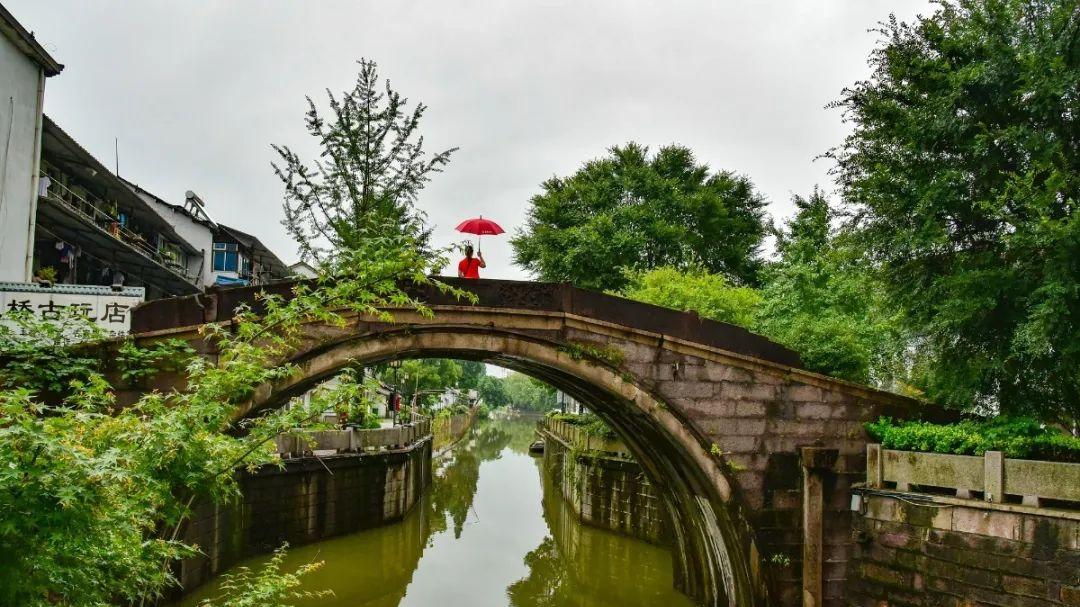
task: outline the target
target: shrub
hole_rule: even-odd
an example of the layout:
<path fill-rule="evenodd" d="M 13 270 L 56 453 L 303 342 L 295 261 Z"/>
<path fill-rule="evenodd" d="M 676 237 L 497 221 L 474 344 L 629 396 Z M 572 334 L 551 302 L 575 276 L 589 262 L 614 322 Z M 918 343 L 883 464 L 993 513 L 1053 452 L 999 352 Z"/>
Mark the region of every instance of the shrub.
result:
<path fill-rule="evenodd" d="M 936 424 L 916 421 L 898 422 L 882 416 L 878 421 L 866 424 L 867 432 L 885 448 L 891 449 L 982 456 L 987 450 L 1002 451 L 1006 457 L 1014 458 L 1080 462 L 1080 438 L 1068 434 L 1054 427 L 1047 426 L 1032 418 L 1021 417 L 1015 418 L 1000 417 L 980 420 L 966 420 L 951 424 Z"/>
<path fill-rule="evenodd" d="M 579 427 L 588 435 L 600 438 L 615 439 L 618 435 L 610 428 L 598 417 L 594 414 L 590 413 L 579 414 L 556 412 L 550 412 L 546 415 L 551 419 L 568 423 Z"/>

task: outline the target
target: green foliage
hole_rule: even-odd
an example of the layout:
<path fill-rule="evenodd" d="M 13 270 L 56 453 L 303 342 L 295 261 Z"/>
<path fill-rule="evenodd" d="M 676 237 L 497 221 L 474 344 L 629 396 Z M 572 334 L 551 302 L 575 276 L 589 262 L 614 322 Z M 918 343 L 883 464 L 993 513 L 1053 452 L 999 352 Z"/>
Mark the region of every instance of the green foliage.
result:
<path fill-rule="evenodd" d="M 610 345 L 600 346 L 595 344 L 583 342 L 569 342 L 559 347 L 560 351 L 565 353 L 570 356 L 573 360 L 586 360 L 597 361 L 609 365 L 617 367 L 622 364 L 625 358 L 624 353 L 616 347 Z"/>
<path fill-rule="evenodd" d="M 40 322 L 32 313 L 19 311 L 5 313 L 0 320 L 0 389 L 22 388 L 34 392 L 62 392 L 73 381 L 84 381 L 101 371 L 102 362 L 94 351 L 87 348 L 73 348 L 73 344 L 96 342 L 105 338 L 104 331 L 71 308 L 57 320 L 48 323 Z"/>
<path fill-rule="evenodd" d="M 312 410 L 321 411 L 332 409 L 341 414 L 345 414 L 348 423 L 358 425 L 364 428 L 379 428 L 379 420 L 375 411 L 382 397 L 379 393 L 380 383 L 376 378 L 365 376 L 362 370 L 353 368 L 344 371 L 336 376 L 332 382 L 328 382 L 313 391 L 310 406 Z"/>
<path fill-rule="evenodd" d="M 775 553 L 769 558 L 769 562 L 780 567 L 785 568 L 789 567 L 791 564 L 791 560 L 789 556 L 785 554 L 781 553 Z"/>
<path fill-rule="evenodd" d="M 506 395 L 510 406 L 523 410 L 544 412 L 553 409 L 556 405 L 556 390 L 548 384 L 523 374 L 511 371 L 503 380 Z"/>
<path fill-rule="evenodd" d="M 533 197 L 526 228 L 518 232 L 512 240 L 516 262 L 546 281 L 569 281 L 580 287 L 601 290 L 619 290 L 628 282 L 624 271 L 642 271 L 665 266 L 683 269 L 699 266 L 750 283 L 756 279 L 758 249 L 765 232 L 762 216 L 764 203 L 748 179 L 728 172 L 711 173 L 709 167 L 697 163 L 689 149 L 679 146 L 666 146 L 650 157 L 647 148 L 634 143 L 611 148 L 607 157 L 590 161 L 568 178 L 553 177 L 542 184 L 543 192 Z"/>
<path fill-rule="evenodd" d="M 509 404 L 509 398 L 507 394 L 504 381 L 500 378 L 488 375 L 484 375 L 478 382 L 477 389 L 481 401 L 491 408 L 503 407 Z"/>
<path fill-rule="evenodd" d="M 1080 96 L 1076 93 L 1080 75 L 1080 7 L 1076 0 L 947 0 L 931 15 L 906 24 L 893 19 L 881 25 L 881 43 L 871 56 L 872 76 L 845 90 L 837 104 L 855 128 L 844 144 L 830 154 L 838 163 L 837 173 L 869 261 L 883 273 L 881 283 L 899 307 L 931 364 L 920 367 L 916 380 L 931 399 L 960 407 L 980 405 L 1015 414 L 1034 412 L 1048 419 L 1080 418 L 1080 220 L 1076 212 L 1080 198 Z"/>
<path fill-rule="evenodd" d="M 122 380 L 130 384 L 137 384 L 146 378 L 162 372 L 183 370 L 196 353 L 185 341 L 178 339 L 166 339 L 147 345 L 137 345 L 129 340 L 124 342 L 117 351 L 116 364 L 120 371 Z"/>
<path fill-rule="evenodd" d="M 296 286 L 292 298 L 263 296 L 260 316 L 241 308 L 228 326 L 207 325 L 204 335 L 220 352 L 215 362 L 195 357 L 187 366 L 185 392 L 147 392 L 132 404 L 119 408 L 99 364 L 88 362 L 94 348 L 71 347 L 72 334 L 93 336 L 93 328 L 74 326 L 75 334 L 28 318 L 19 320 L 28 338 L 20 341 L 10 328 L 3 335 L 15 354 L 0 369 L 0 500 L 0 553 L 5 557 L 0 572 L 0 605 L 84 607 L 154 600 L 173 583 L 172 561 L 194 551 L 176 539 L 196 500 L 226 500 L 237 495 L 235 471 L 278 461 L 267 444 L 280 432 L 308 422 L 321 412 L 297 407 L 240 421 L 236 413 L 261 386 L 295 373 L 293 366 L 281 363 L 297 351 L 311 322 L 343 327 L 354 314 L 392 322 L 388 309 L 406 307 L 430 316 L 429 308 L 399 289 L 403 281 L 430 284 L 453 295 L 468 298 L 467 294 L 427 278 L 444 260 L 421 250 L 410 237 L 389 230 L 364 241 L 359 248 L 340 251 L 315 280 Z M 154 354 L 129 352 L 129 361 L 136 365 L 159 360 Z M 40 387 L 60 392 L 56 400 L 39 398 Z"/>
<path fill-rule="evenodd" d="M 464 390 L 478 390 L 481 382 L 486 375 L 486 367 L 484 363 L 478 361 L 466 360 L 455 360 L 461 370 L 460 377 L 457 383 L 457 387 Z"/>
<path fill-rule="evenodd" d="M 284 225 L 298 243 L 303 260 L 322 263 L 332 260 L 340 251 L 362 249 L 367 238 L 384 236 L 389 231 L 410 239 L 423 250 L 427 250 L 430 232 L 414 203 L 433 173 L 441 172 L 456 148 L 446 150 L 429 157 L 423 149 L 423 138 L 417 131 L 426 107 L 421 102 L 408 111 L 408 101 L 390 87 L 389 81 L 381 85 L 375 61 L 362 59 L 355 86 L 340 97 L 327 92 L 331 115 L 327 119 L 308 96 L 307 131 L 320 145 L 320 157 L 309 164 L 288 146 L 272 146 L 280 159 L 272 168 L 285 186 Z"/>
<path fill-rule="evenodd" d="M 382 376 L 383 381 L 399 387 L 405 401 L 411 404 L 414 400 L 421 406 L 429 406 L 447 389 L 457 387 L 462 378 L 463 370 L 459 362 L 453 359 L 438 358 L 402 360 L 399 368 L 386 370 Z"/>
<path fill-rule="evenodd" d="M 683 272 L 673 267 L 662 267 L 643 272 L 633 272 L 628 275 L 629 282 L 621 293 L 624 297 L 682 311 L 693 311 L 703 317 L 748 328 L 753 328 L 757 308 L 762 304 L 762 296 L 757 290 L 747 287 L 734 286 L 720 274 L 711 274 L 700 268 L 691 268 Z"/>
<path fill-rule="evenodd" d="M 317 600 L 333 596 L 333 591 L 306 591 L 297 589 L 302 584 L 301 577 L 319 569 L 323 565 L 322 561 L 304 564 L 293 573 L 282 572 L 282 566 L 285 556 L 285 546 L 275 551 L 271 559 L 261 568 L 256 570 L 243 566 L 223 575 L 221 586 L 222 593 L 221 597 L 207 599 L 200 602 L 198 607 L 289 607 L 299 600 Z"/>
<path fill-rule="evenodd" d="M 834 213 L 824 196 L 816 190 L 809 198 L 795 197 L 796 216 L 781 229 L 775 229 L 779 259 L 766 265 L 761 274 L 764 285 L 759 289 L 731 285 L 723 276 L 694 269 L 685 272 L 669 267 L 631 275 L 631 281 L 622 294 L 630 298 L 684 311 L 693 311 L 706 318 L 736 324 L 766 336 L 799 352 L 807 369 L 845 379 L 895 389 L 906 388 L 896 380 L 904 375 L 905 337 L 897 317 L 880 294 L 882 290 L 845 232 L 833 227 Z"/>
<path fill-rule="evenodd" d="M 913 421 L 899 422 L 884 417 L 866 425 L 867 432 L 885 448 L 890 449 L 969 455 L 981 455 L 990 450 L 1001 451 L 1008 457 L 1012 458 L 1080 462 L 1080 439 L 1052 426 L 1047 426 L 1032 418 L 1013 418 L 999 417 L 982 420 L 967 420 L 951 424 L 937 424 Z"/>
<path fill-rule="evenodd" d="M 478 420 L 484 420 L 489 419 L 491 412 L 491 408 L 484 404 L 477 405 L 477 411 L 476 415 Z"/>
<path fill-rule="evenodd" d="M 612 439 L 616 439 L 617 435 L 605 422 L 593 413 L 589 412 L 580 414 L 569 413 L 565 413 L 557 411 L 551 411 L 546 414 L 548 418 L 558 421 L 562 421 L 579 427 L 585 434 L 599 438 Z"/>
<path fill-rule="evenodd" d="M 776 230 L 779 259 L 765 270 L 765 284 L 755 329 L 800 353 L 807 368 L 840 378 L 895 389 L 895 379 L 903 374 L 901 361 L 905 338 L 895 313 L 881 295 L 882 288 L 851 242 L 848 234 L 833 227 L 834 213 L 825 197 L 816 189 L 809 198 L 794 197 L 797 214 L 783 229 Z"/>

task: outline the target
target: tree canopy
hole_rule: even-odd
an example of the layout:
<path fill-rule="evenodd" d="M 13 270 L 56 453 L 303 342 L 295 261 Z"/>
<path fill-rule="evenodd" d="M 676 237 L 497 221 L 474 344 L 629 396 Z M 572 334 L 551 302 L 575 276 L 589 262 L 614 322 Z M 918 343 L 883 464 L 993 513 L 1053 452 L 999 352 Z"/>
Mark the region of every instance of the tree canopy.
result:
<path fill-rule="evenodd" d="M 320 264 L 341 250 L 357 248 L 362 240 L 393 230 L 412 239 L 417 247 L 428 247 L 430 229 L 424 225 L 424 217 L 415 207 L 416 198 L 434 173 L 443 170 L 456 147 L 428 156 L 423 147 L 424 140 L 417 130 L 427 106 L 418 102 L 411 110 L 407 109 L 408 101 L 390 86 L 389 79 L 380 87 L 377 63 L 362 58 L 355 86 L 339 98 L 327 90 L 330 116 L 326 117 L 309 97 L 305 124 L 310 135 L 318 141 L 320 157 L 308 164 L 289 146 L 273 145 L 280 160 L 272 164 L 274 171 L 285 187 L 283 224 L 298 243 L 302 259 Z"/>
<path fill-rule="evenodd" d="M 627 284 L 626 271 L 642 271 L 665 266 L 681 269 L 700 267 L 710 272 L 723 274 L 740 283 L 754 283 L 759 265 L 758 251 L 764 235 L 763 200 L 748 179 L 726 171 L 712 172 L 708 166 L 698 163 L 689 149 L 676 145 L 666 146 L 651 156 L 647 147 L 632 143 L 611 148 L 608 156 L 588 162 L 571 177 L 553 177 L 542 184 L 542 192 L 532 198 L 527 223 L 512 239 L 516 262 L 544 281 L 567 281 L 584 288 L 616 291 Z"/>
<path fill-rule="evenodd" d="M 630 281 L 620 294 L 629 298 L 682 311 L 692 311 L 704 317 L 745 327 L 754 327 L 756 311 L 762 298 L 758 290 L 748 287 L 734 286 L 720 274 L 712 274 L 700 269 L 692 269 L 682 272 L 672 267 L 662 267 L 650 271 L 633 273 L 628 275 Z"/>
<path fill-rule="evenodd" d="M 850 234 L 837 226 L 837 218 L 826 197 L 816 190 L 808 197 L 794 196 L 797 213 L 786 225 L 774 231 L 779 258 L 769 264 L 763 274 L 763 286 L 760 292 L 761 303 L 751 328 L 799 352 L 807 368 L 841 378 L 885 388 L 908 388 L 896 384 L 906 338 L 874 272 L 866 266 L 858 248 L 853 246 Z"/>
<path fill-rule="evenodd" d="M 934 360 L 918 379 L 931 399 L 958 406 L 989 405 L 1005 412 L 1023 412 L 1036 408 L 1077 418 L 1080 389 L 1080 226 L 1076 213 L 1080 183 L 1080 6 L 1076 0 L 959 0 L 942 3 L 937 13 L 905 24 L 892 19 L 880 27 L 882 41 L 871 56 L 872 76 L 845 90 L 836 105 L 855 128 L 841 146 L 832 151 L 845 203 L 872 265 L 883 274 L 881 284 L 918 338 L 918 348 Z"/>

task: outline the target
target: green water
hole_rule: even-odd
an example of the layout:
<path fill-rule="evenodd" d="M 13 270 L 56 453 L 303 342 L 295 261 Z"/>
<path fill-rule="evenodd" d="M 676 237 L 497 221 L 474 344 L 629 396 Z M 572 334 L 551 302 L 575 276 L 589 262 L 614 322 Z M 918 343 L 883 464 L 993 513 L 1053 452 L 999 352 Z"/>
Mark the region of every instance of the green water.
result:
<path fill-rule="evenodd" d="M 482 422 L 455 450 L 434 463 L 434 486 L 403 522 L 289 550 L 287 570 L 311 561 L 324 561 L 323 568 L 305 578 L 304 589 L 332 589 L 334 597 L 296 603 L 300 606 L 341 607 L 457 607 L 537 606 L 554 607 L 627 607 L 653 605 L 692 607 L 692 603 L 672 588 L 671 556 L 667 550 L 580 524 L 544 474 L 542 460 L 529 456 L 526 449 L 533 438 L 533 423 L 526 421 Z M 178 604 L 191 607 L 216 592 L 212 584 Z M 243 565 L 255 566 L 266 559 L 255 559 Z"/>

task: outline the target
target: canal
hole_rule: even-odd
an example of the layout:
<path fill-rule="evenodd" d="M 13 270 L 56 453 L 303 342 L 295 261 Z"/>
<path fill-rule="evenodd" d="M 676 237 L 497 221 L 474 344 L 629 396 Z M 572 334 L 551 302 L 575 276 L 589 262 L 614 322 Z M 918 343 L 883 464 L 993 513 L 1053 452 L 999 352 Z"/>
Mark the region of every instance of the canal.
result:
<path fill-rule="evenodd" d="M 402 522 L 288 550 L 286 572 L 311 561 L 323 561 L 323 567 L 304 578 L 304 590 L 332 590 L 335 596 L 296 603 L 322 607 L 471 606 L 618 607 L 656 605 L 691 607 L 694 603 L 673 589 L 671 557 L 668 550 L 602 530 L 581 526 L 545 473 L 542 459 L 528 455 L 528 446 L 534 438 L 534 422 L 527 420 L 482 421 L 450 452 L 433 462 L 434 481 L 427 495 Z M 216 593 L 213 583 L 179 602 L 178 607 L 192 607 Z M 265 558 L 242 563 L 246 566 L 258 566 Z"/>

